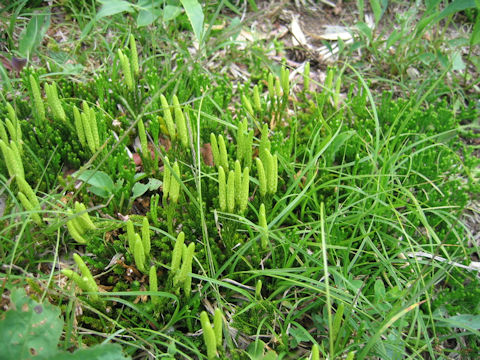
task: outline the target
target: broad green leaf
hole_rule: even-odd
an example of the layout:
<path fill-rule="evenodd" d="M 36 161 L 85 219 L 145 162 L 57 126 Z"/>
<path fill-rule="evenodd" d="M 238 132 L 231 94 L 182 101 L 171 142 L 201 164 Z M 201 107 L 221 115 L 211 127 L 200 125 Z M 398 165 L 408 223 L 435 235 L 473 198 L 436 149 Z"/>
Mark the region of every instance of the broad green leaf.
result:
<path fill-rule="evenodd" d="M 181 14 L 181 8 L 177 6 L 170 5 L 166 5 L 163 11 L 163 20 L 166 22 L 170 21 L 174 19 L 179 15 Z"/>
<path fill-rule="evenodd" d="M 154 191 L 158 189 L 159 189 L 162 184 L 162 181 L 159 180 L 154 178 L 149 178 L 149 181 L 147 185 L 149 190 L 150 191 Z"/>
<path fill-rule="evenodd" d="M 374 284 L 375 300 L 378 302 L 383 301 L 386 293 L 384 284 L 382 280 L 378 279 L 377 279 Z"/>
<path fill-rule="evenodd" d="M 80 174 L 78 175 L 78 179 L 85 182 L 90 185 L 94 187 L 102 190 L 108 193 L 112 193 L 114 190 L 114 185 L 112 180 L 109 175 L 102 171 L 89 170 L 85 170 Z M 77 172 L 73 175 L 77 177 Z M 103 196 L 98 194 L 96 195 Z"/>
<path fill-rule="evenodd" d="M 132 189 L 132 198 L 134 199 L 144 194 L 145 192 L 150 191 L 154 191 L 158 189 L 161 185 L 162 181 L 159 180 L 154 178 L 149 178 L 148 184 L 144 184 L 139 182 L 135 183 Z"/>
<path fill-rule="evenodd" d="M 476 5 L 475 0 L 455 0 L 448 5 L 438 16 L 439 17 L 435 20 L 438 21 L 444 18 L 460 11 L 462 11 L 471 8 L 476 8 Z"/>
<path fill-rule="evenodd" d="M 461 53 L 457 51 L 452 56 L 452 70 L 464 70 L 466 66 L 462 58 L 462 57 Z"/>
<path fill-rule="evenodd" d="M 368 40 L 370 43 L 372 40 L 372 29 L 370 29 L 366 23 L 362 22 L 358 22 L 356 25 L 357 28 Z"/>
<path fill-rule="evenodd" d="M 303 342 L 308 342 L 312 339 L 311 338 L 308 333 L 303 327 L 299 326 L 295 327 L 296 326 L 291 326 L 288 332 L 294 339 L 297 344 L 297 345 Z"/>
<path fill-rule="evenodd" d="M 252 360 L 259 360 L 263 359 L 264 355 L 264 351 L 266 344 L 261 340 L 257 340 L 251 343 L 250 343 L 246 350 L 248 354 Z"/>
<path fill-rule="evenodd" d="M 438 2 L 433 2 L 429 8 L 431 8 L 425 12 L 425 18 L 422 18 L 418 23 L 416 27 L 416 37 L 420 36 L 427 27 L 432 26 L 444 18 L 461 11 L 471 8 L 476 8 L 477 6 L 475 0 L 455 0 L 448 5 L 444 10 L 439 13 L 438 12 L 434 12 Z"/>
<path fill-rule="evenodd" d="M 0 337 L 2 341 L 0 348 L 0 359 L 5 360 L 81 360 L 85 359 L 94 360 L 127 360 L 131 358 L 122 355 L 122 348 L 115 344 L 101 344 L 90 348 L 78 350 L 74 353 L 66 352 L 60 352 L 58 346 L 64 323 L 60 316 L 60 308 L 54 306 L 47 302 L 43 303 L 38 303 L 25 294 L 23 288 L 12 289 L 10 297 L 12 305 L 10 310 L 6 311 L 0 319 Z"/>
<path fill-rule="evenodd" d="M 160 0 L 140 0 L 137 4 L 137 8 L 139 9 L 139 13 L 137 17 L 137 26 L 139 27 L 146 26 L 151 24 L 159 18 L 162 14 L 162 10 L 160 7 L 164 1 Z"/>
<path fill-rule="evenodd" d="M 441 320 L 442 324 L 444 322 L 447 326 L 457 328 L 461 328 L 469 330 L 480 330 L 480 315 L 461 314 L 453 316 Z"/>
<path fill-rule="evenodd" d="M 57 347 L 61 334 L 63 326 L 63 320 L 60 319 L 60 309 L 48 303 L 38 303 L 25 294 L 24 289 L 14 289 L 11 293 L 12 308 L 4 313 L 3 320 L 0 320 L 0 337 L 2 341 L 0 348 L 0 359 L 7 360 L 38 359 L 38 360 L 51 359 L 58 351 Z M 35 353 L 35 357 L 31 356 Z"/>
<path fill-rule="evenodd" d="M 122 353 L 122 349 L 120 345 L 114 344 L 100 344 L 102 345 L 97 345 L 90 348 L 77 350 L 73 354 L 68 352 L 63 352 L 58 354 L 50 359 L 48 360 L 82 360 L 86 359 L 91 360 L 124 360 L 131 359 L 126 357 Z"/>
<path fill-rule="evenodd" d="M 148 185 L 137 182 L 138 183 L 135 183 L 132 189 L 132 200 L 138 198 L 138 197 L 143 195 L 147 190 L 148 192 Z"/>
<path fill-rule="evenodd" d="M 375 24 L 379 24 L 378 23 L 380 20 L 382 13 L 380 2 L 379 0 L 370 0 L 370 3 L 372 11 L 374 15 Z"/>
<path fill-rule="evenodd" d="M 22 33 L 19 40 L 19 44 L 18 51 L 21 56 L 25 58 L 29 58 L 41 42 L 45 34 L 49 27 L 50 23 L 50 14 L 49 10 L 45 10 L 45 12 L 33 15 L 28 24 L 26 28 Z"/>
<path fill-rule="evenodd" d="M 7 92 L 10 92 L 12 88 L 11 82 L 7 72 L 2 63 L 0 63 L 0 76 L 1 80 L 0 85 L 4 86 Z"/>
<path fill-rule="evenodd" d="M 110 16 L 127 11 L 125 12 L 130 12 L 133 10 L 133 6 L 130 2 L 123 0 L 98 0 L 102 5 L 96 16 L 97 20 L 107 16 Z"/>
<path fill-rule="evenodd" d="M 139 14 L 138 14 L 136 22 L 137 22 L 137 26 L 140 27 L 146 26 L 151 24 L 159 18 L 162 14 L 162 10 L 157 8 L 153 8 L 142 10 L 140 10 Z"/>
<path fill-rule="evenodd" d="M 203 33 L 204 16 L 203 11 L 201 6 L 197 0 L 180 0 L 183 6 L 191 24 L 196 38 L 199 44 L 201 44 L 202 37 Z"/>
<path fill-rule="evenodd" d="M 477 15 L 477 17 L 470 39 L 470 46 L 474 46 L 480 44 L 480 15 Z"/>

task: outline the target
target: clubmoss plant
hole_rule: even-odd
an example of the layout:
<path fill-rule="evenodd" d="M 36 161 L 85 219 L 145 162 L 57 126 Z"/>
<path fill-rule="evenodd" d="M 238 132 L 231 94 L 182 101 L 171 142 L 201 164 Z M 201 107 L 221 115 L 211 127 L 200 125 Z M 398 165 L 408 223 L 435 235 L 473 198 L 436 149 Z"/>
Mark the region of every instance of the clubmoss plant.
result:
<path fill-rule="evenodd" d="M 170 169 L 171 167 L 169 159 L 166 155 L 164 159 L 163 178 L 163 198 L 164 202 L 167 200 L 170 189 L 171 179 L 171 171 Z"/>
<path fill-rule="evenodd" d="M 255 293 L 255 299 L 257 300 L 261 300 L 262 298 L 261 292 L 262 290 L 262 281 L 260 279 L 256 282 Z"/>
<path fill-rule="evenodd" d="M 231 213 L 233 213 L 233 212 L 235 208 L 235 178 L 235 174 L 233 170 L 230 170 L 229 174 L 228 175 L 226 189 L 226 199 L 227 211 Z"/>
<path fill-rule="evenodd" d="M 23 143 L 22 138 L 22 133 L 20 123 L 17 117 L 14 109 L 11 104 L 7 102 L 6 106 L 8 113 L 8 118 L 5 119 L 5 124 L 7 128 L 10 139 L 16 144 L 21 155 L 24 152 L 22 147 Z M 4 140 L 7 139 L 5 130 L 0 120 L 0 138 Z"/>
<path fill-rule="evenodd" d="M 173 170 L 170 182 L 169 197 L 169 198 L 172 203 L 177 204 L 179 199 L 181 186 L 180 177 L 180 170 L 179 165 L 177 161 L 175 161 L 172 167 L 172 171 Z"/>
<path fill-rule="evenodd" d="M 172 254 L 170 278 L 176 292 L 182 287 L 185 295 L 188 298 L 191 292 L 191 278 L 188 274 L 192 271 L 192 265 L 195 248 L 195 243 L 190 243 L 187 248 L 184 242 L 185 238 L 185 234 L 181 231 L 177 237 Z"/>
<path fill-rule="evenodd" d="M 177 135 L 176 132 L 175 125 L 172 116 L 169 104 L 168 104 L 167 100 L 163 94 L 161 94 L 160 97 L 162 107 L 164 115 L 164 119 L 170 139 L 173 141 L 175 140 Z"/>
<path fill-rule="evenodd" d="M 17 146 L 15 142 L 11 141 L 8 145 L 2 140 L 0 140 L 0 148 L 3 155 L 8 172 L 11 177 L 24 178 L 24 169 L 22 160 Z"/>
<path fill-rule="evenodd" d="M 160 223 L 158 219 L 158 206 L 160 198 L 160 196 L 157 192 L 157 194 L 152 195 L 150 199 L 150 209 L 148 213 L 152 221 L 154 226 L 157 227 L 161 224 Z"/>
<path fill-rule="evenodd" d="M 126 222 L 127 232 L 128 249 L 132 254 L 132 249 L 134 248 L 135 242 L 135 233 L 134 226 L 132 220 L 129 220 Z"/>
<path fill-rule="evenodd" d="M 58 119 L 64 122 L 66 121 L 66 115 L 58 96 L 57 86 L 55 82 L 51 84 L 45 83 L 44 88 L 45 93 L 47 98 L 47 101 L 54 118 Z"/>
<path fill-rule="evenodd" d="M 139 234 L 135 233 L 135 241 L 133 251 L 134 258 L 137 269 L 142 272 L 146 272 L 145 264 L 146 260 L 146 256 L 144 247 L 143 246 L 142 240 Z"/>
<path fill-rule="evenodd" d="M 126 224 L 127 228 L 127 237 L 129 252 L 133 255 L 137 269 L 144 273 L 147 273 L 147 268 L 146 263 L 149 256 L 150 256 L 151 244 L 149 225 L 148 219 L 144 216 L 142 220 L 141 236 L 135 232 L 134 225 L 132 220 L 128 220 Z"/>
<path fill-rule="evenodd" d="M 243 106 L 247 113 L 254 117 L 255 113 L 251 104 L 250 100 L 244 95 L 242 95 L 242 102 Z"/>
<path fill-rule="evenodd" d="M 242 163 L 244 167 L 251 167 L 252 160 L 253 142 L 253 136 L 254 134 L 253 130 L 248 131 L 248 123 L 246 117 L 238 126 L 236 141 L 237 139 L 237 159 Z"/>
<path fill-rule="evenodd" d="M 92 221 L 83 203 L 75 202 L 74 207 L 74 211 L 68 209 L 66 213 L 70 215 L 71 219 L 67 221 L 66 225 L 69 232 L 72 237 L 76 241 L 81 244 L 86 244 L 87 240 L 85 239 L 84 234 L 89 231 L 97 229 L 95 225 Z"/>
<path fill-rule="evenodd" d="M 221 165 L 218 170 L 218 180 L 219 198 L 219 202 L 220 210 L 222 211 L 226 211 L 227 207 L 227 187 L 225 171 Z"/>
<path fill-rule="evenodd" d="M 133 34 L 131 34 L 129 38 L 130 54 L 130 60 L 134 76 L 138 78 L 139 72 L 139 65 L 137 48 L 135 38 Z"/>
<path fill-rule="evenodd" d="M 176 160 L 170 170 L 170 163 L 167 156 L 165 158 L 164 166 L 163 183 L 163 202 L 166 209 L 168 230 L 170 234 L 173 234 L 173 219 L 175 211 L 180 195 L 181 183 L 180 184 L 181 177 L 180 170 L 178 162 Z M 169 200 L 167 204 L 167 199 Z"/>
<path fill-rule="evenodd" d="M 269 96 L 272 101 L 275 97 L 275 90 L 274 81 L 274 77 L 272 73 L 269 73 L 267 79 L 267 83 L 269 95 Z"/>
<path fill-rule="evenodd" d="M 150 254 L 151 246 L 150 227 L 149 222 L 147 217 L 144 217 L 142 222 L 141 237 L 143 247 L 144 251 L 146 254 Z"/>
<path fill-rule="evenodd" d="M 34 76 L 30 74 L 29 79 L 30 87 L 32 95 L 33 95 L 34 115 L 37 121 L 37 125 L 43 123 L 45 120 L 45 108 L 43 100 L 41 95 L 40 88 L 35 77 Z"/>
<path fill-rule="evenodd" d="M 134 87 L 134 82 L 131 67 L 130 61 L 126 55 L 124 55 L 121 49 L 118 49 L 117 53 L 124 76 L 125 83 L 130 91 L 133 91 Z"/>
<path fill-rule="evenodd" d="M 312 347 L 311 352 L 310 359 L 313 360 L 320 360 L 320 354 L 318 344 L 314 344 Z"/>
<path fill-rule="evenodd" d="M 262 197 L 265 197 L 267 193 L 267 179 L 264 167 L 262 161 L 258 158 L 256 158 L 256 163 L 258 180 L 259 184 L 259 192 Z"/>
<path fill-rule="evenodd" d="M 43 223 L 41 218 L 39 214 L 34 211 L 38 211 L 38 207 L 35 206 L 22 192 L 18 192 L 17 196 L 20 200 L 21 203 L 25 209 L 26 210 L 31 212 L 31 216 L 33 221 L 38 225 L 42 225 Z"/>
<path fill-rule="evenodd" d="M 259 216 L 259 225 L 261 233 L 261 246 L 264 250 L 267 248 L 269 239 L 268 232 L 268 226 L 266 218 L 265 205 L 262 203 L 260 206 L 259 213 L 258 218 Z"/>
<path fill-rule="evenodd" d="M 255 108 L 256 111 L 260 112 L 262 109 L 260 94 L 259 85 L 255 85 L 253 88 L 253 104 Z"/>
<path fill-rule="evenodd" d="M 148 146 L 147 134 L 143 120 L 139 119 L 137 124 L 138 134 L 140 141 L 141 152 L 142 158 L 142 162 L 143 168 L 146 173 L 150 173 L 154 163 L 155 163 L 155 159 L 152 159 L 152 155 Z"/>
<path fill-rule="evenodd" d="M 174 286 L 182 285 L 184 283 L 192 269 L 192 265 L 195 248 L 195 244 L 193 242 L 188 245 L 183 244 L 182 249 L 182 263 L 174 278 L 173 282 Z"/>
<path fill-rule="evenodd" d="M 285 94 L 287 97 L 290 91 L 290 84 L 289 79 L 290 73 L 288 69 L 282 66 L 280 74 L 280 81 L 284 96 Z"/>
<path fill-rule="evenodd" d="M 82 114 L 75 105 L 73 108 L 74 123 L 77 134 L 79 141 L 83 147 L 87 146 L 91 153 L 95 153 L 100 147 L 100 138 L 95 110 L 89 107 L 88 103 L 85 101 L 82 102 Z"/>
<path fill-rule="evenodd" d="M 304 67 L 303 78 L 303 90 L 304 92 L 308 92 L 310 89 L 310 63 L 308 62 L 307 61 Z"/>
<path fill-rule="evenodd" d="M 184 243 L 185 235 L 183 231 L 178 234 L 176 240 L 172 254 L 171 271 L 174 274 L 176 274 L 180 267 L 181 262 L 182 258 L 182 252 Z"/>
<path fill-rule="evenodd" d="M 214 331 L 216 342 L 217 348 L 221 349 L 223 342 L 223 316 L 222 311 L 218 308 L 216 308 L 214 314 Z"/>
<path fill-rule="evenodd" d="M 158 280 L 156 267 L 153 264 L 150 268 L 149 273 L 149 291 L 153 292 L 157 292 L 158 290 Z M 161 302 L 160 301 L 159 297 L 155 295 L 150 295 L 151 299 L 153 305 L 157 305 Z"/>
<path fill-rule="evenodd" d="M 207 358 L 210 360 L 216 358 L 217 354 L 217 338 L 216 340 L 214 329 L 213 329 L 207 314 L 205 311 L 202 311 L 200 315 L 200 319 L 203 332 L 203 336 L 206 348 L 207 348 Z"/>
<path fill-rule="evenodd" d="M 74 260 L 78 267 L 81 275 L 69 269 L 65 269 L 61 270 L 61 273 L 71 279 L 81 290 L 92 293 L 90 296 L 92 300 L 98 300 L 98 287 L 90 271 L 87 266 L 83 260 L 78 254 L 74 253 L 73 256 Z"/>
<path fill-rule="evenodd" d="M 217 167 L 222 166 L 225 172 L 229 170 L 228 158 L 227 155 L 226 147 L 224 139 L 222 135 L 218 135 L 218 140 L 212 132 L 210 135 L 211 146 L 214 162 Z"/>
<path fill-rule="evenodd" d="M 179 101 L 176 95 L 173 95 L 173 102 L 175 118 L 175 121 L 178 133 L 178 137 L 180 141 L 180 142 L 185 149 L 188 149 L 189 143 L 186 122 L 185 117 L 179 103 Z"/>

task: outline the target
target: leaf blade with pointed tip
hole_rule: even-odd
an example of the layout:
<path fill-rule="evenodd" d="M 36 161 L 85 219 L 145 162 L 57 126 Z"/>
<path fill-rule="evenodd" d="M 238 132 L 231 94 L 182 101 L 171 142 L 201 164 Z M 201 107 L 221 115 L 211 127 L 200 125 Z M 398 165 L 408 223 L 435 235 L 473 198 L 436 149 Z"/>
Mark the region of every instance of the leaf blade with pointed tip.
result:
<path fill-rule="evenodd" d="M 202 36 L 203 35 L 204 17 L 203 11 L 201 6 L 197 0 L 180 0 L 184 8 L 191 25 L 196 38 L 199 44 L 201 44 Z"/>

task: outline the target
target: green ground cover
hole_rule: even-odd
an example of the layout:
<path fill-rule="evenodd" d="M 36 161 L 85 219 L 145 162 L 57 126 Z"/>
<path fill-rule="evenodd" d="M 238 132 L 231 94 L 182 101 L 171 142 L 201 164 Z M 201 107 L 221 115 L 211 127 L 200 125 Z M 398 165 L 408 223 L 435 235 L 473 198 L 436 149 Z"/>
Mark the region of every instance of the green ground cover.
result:
<path fill-rule="evenodd" d="M 48 9 L 41 1 L 15 1 L 1 9 L 6 34 L 1 46 L 10 51 L 1 69 L 0 134 L 0 279 L 2 295 L 0 315 L 1 359 L 125 358 L 250 359 L 476 359 L 480 351 L 480 314 L 478 269 L 474 262 L 479 251 L 473 227 L 465 222 L 465 213 L 478 214 L 478 77 L 479 13 L 475 1 L 420 2 L 395 18 L 389 16 L 389 2 L 348 3 L 360 16 L 371 11 L 375 24 L 398 24 L 393 34 L 358 22 L 354 44 L 343 44 L 336 63 L 329 66 L 305 62 L 300 68 L 268 58 L 269 43 L 258 41 L 238 50 L 242 10 L 261 17 L 263 2 L 137 1 L 63 1 Z M 249 74 L 240 80 L 217 70 L 241 63 Z M 465 38 L 447 38 L 448 29 L 459 22 L 469 27 Z M 287 56 L 282 42 L 273 42 L 275 50 Z M 311 75 L 324 69 L 322 82 Z M 13 57 L 30 61 L 24 68 Z M 66 41 L 59 43 L 54 39 L 60 32 Z M 395 47 L 397 57 L 385 50 Z M 427 42 L 425 34 L 438 36 Z"/>

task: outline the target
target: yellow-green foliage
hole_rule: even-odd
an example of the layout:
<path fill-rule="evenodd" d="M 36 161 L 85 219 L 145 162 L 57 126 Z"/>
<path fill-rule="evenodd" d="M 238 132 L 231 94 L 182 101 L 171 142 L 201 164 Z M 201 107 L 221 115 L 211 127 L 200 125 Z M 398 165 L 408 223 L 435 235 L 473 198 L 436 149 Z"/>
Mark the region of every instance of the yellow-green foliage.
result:
<path fill-rule="evenodd" d="M 208 314 L 204 311 L 200 315 L 200 319 L 203 332 L 204 341 L 207 349 L 207 357 L 209 360 L 214 359 L 217 355 L 216 346 L 217 348 L 217 343 L 214 331 L 210 322 L 208 318 Z"/>
<path fill-rule="evenodd" d="M 87 102 L 83 100 L 82 105 L 82 114 L 75 105 L 73 108 L 74 124 L 76 129 L 77 135 L 82 146 L 84 147 L 87 145 L 90 151 L 94 154 L 100 147 L 100 139 L 97 122 L 96 115 L 94 109 L 89 107 Z"/>
<path fill-rule="evenodd" d="M 219 202 L 220 210 L 222 211 L 226 211 L 227 205 L 227 192 L 226 177 L 225 172 L 222 166 L 220 166 L 218 170 L 219 198 Z"/>
<path fill-rule="evenodd" d="M 35 109 L 34 113 L 36 117 L 38 122 L 42 123 L 45 119 L 45 109 L 43 100 L 41 95 L 40 88 L 34 76 L 30 74 L 29 78 L 31 90 L 33 96 L 34 104 L 34 109 Z"/>
<path fill-rule="evenodd" d="M 179 270 L 182 257 L 182 253 L 184 242 L 185 236 L 184 232 L 180 232 L 177 237 L 174 248 L 172 253 L 172 257 L 171 270 L 174 274 Z"/>
<path fill-rule="evenodd" d="M 219 167 L 218 178 L 219 200 L 220 211 L 227 211 L 233 213 L 236 207 L 241 214 L 246 210 L 248 204 L 249 184 L 249 169 L 244 167 L 243 173 L 238 159 L 235 163 L 235 170 L 231 170 L 228 174 L 228 178 L 226 180 L 226 175 L 222 166 Z"/>
<path fill-rule="evenodd" d="M 226 147 L 224 139 L 222 135 L 218 135 L 218 140 L 212 132 L 210 136 L 212 153 L 216 167 L 222 166 L 225 172 L 229 170 L 228 158 L 227 155 Z"/>
<path fill-rule="evenodd" d="M 180 285 L 184 283 L 192 269 L 192 265 L 195 248 L 195 244 L 192 242 L 187 246 L 183 243 L 182 252 L 182 263 L 180 269 L 174 278 L 174 285 Z"/>
<path fill-rule="evenodd" d="M 163 198 L 165 199 L 168 197 L 172 203 L 177 203 L 180 195 L 181 182 L 180 181 L 180 169 L 177 160 L 173 165 L 171 170 L 169 166 L 169 161 L 167 157 L 165 157 L 164 167 L 163 182 Z"/>
<path fill-rule="evenodd" d="M 173 98 L 173 102 L 175 118 L 178 134 L 179 139 L 184 148 L 188 148 L 188 136 L 186 123 L 185 118 L 176 95 L 174 95 Z"/>
<path fill-rule="evenodd" d="M 214 331 L 216 342 L 217 348 L 221 348 L 223 341 L 223 316 L 221 310 L 218 308 L 216 308 L 214 314 Z"/>
<path fill-rule="evenodd" d="M 284 67 L 282 67 L 281 70 L 280 81 L 283 92 L 284 95 L 288 95 L 290 90 L 289 77 L 290 73 L 288 69 Z"/>
<path fill-rule="evenodd" d="M 304 67 L 303 77 L 303 81 L 304 91 L 309 91 L 310 81 L 310 64 L 311 63 L 307 62 Z"/>
<path fill-rule="evenodd" d="M 134 225 L 132 221 L 128 220 L 126 224 L 127 228 L 127 234 L 128 248 L 129 252 L 133 255 L 137 269 L 144 273 L 147 271 L 146 262 L 150 254 L 151 245 L 148 219 L 145 216 L 142 221 L 141 236 L 135 232 Z"/>
<path fill-rule="evenodd" d="M 84 204 L 83 203 L 75 202 L 74 207 L 74 211 L 68 209 L 66 214 L 69 214 L 71 218 L 67 222 L 67 228 L 70 234 L 74 240 L 81 244 L 86 244 L 87 240 L 83 237 L 85 233 L 91 230 L 95 230 L 96 228 L 89 215 Z"/>
<path fill-rule="evenodd" d="M 141 272 L 145 272 L 146 271 L 145 267 L 145 263 L 146 259 L 145 252 L 143 247 L 142 240 L 139 234 L 135 234 L 135 241 L 133 251 L 134 258 L 137 269 L 141 271 Z"/>
<path fill-rule="evenodd" d="M 53 115 L 56 118 L 63 121 L 66 121 L 66 115 L 61 103 L 58 97 L 57 86 L 55 82 L 51 84 L 45 83 L 44 88 L 47 99 L 48 104 Z"/>
<path fill-rule="evenodd" d="M 30 215 L 35 223 L 38 225 L 42 225 L 42 220 L 38 213 L 37 213 L 33 211 L 38 210 L 35 207 L 27 198 L 22 192 L 18 192 L 18 194 L 17 195 L 26 211 L 32 211 Z"/>
<path fill-rule="evenodd" d="M 253 130 L 248 131 L 248 123 L 246 118 L 238 125 L 237 136 L 237 159 L 243 163 L 244 167 L 251 167 L 253 146 L 253 134 L 254 136 Z"/>
<path fill-rule="evenodd" d="M 128 250 L 132 253 L 135 243 L 135 234 L 133 222 L 130 220 L 129 220 L 126 222 L 127 232 Z"/>
<path fill-rule="evenodd" d="M 227 209 L 228 212 L 233 213 L 235 206 L 235 175 L 233 170 L 231 170 L 228 175 L 226 191 L 226 195 Z"/>
<path fill-rule="evenodd" d="M 254 103 L 253 101 L 254 106 L 257 111 L 261 111 L 262 109 L 261 104 L 260 93 L 258 85 L 255 85 L 253 89 L 253 97 Z"/>
<path fill-rule="evenodd" d="M 142 243 L 145 254 L 150 254 L 151 244 L 149 222 L 147 216 L 143 218 L 141 234 L 142 232 Z"/>
<path fill-rule="evenodd" d="M 254 111 L 251 104 L 250 100 L 244 95 L 242 95 L 242 103 L 244 108 L 249 114 L 253 116 L 254 115 Z"/>
<path fill-rule="evenodd" d="M 167 128 L 168 134 L 170 138 L 172 141 L 176 139 L 176 132 L 175 127 L 169 105 L 163 93 L 160 97 L 162 107 L 164 114 L 164 120 Z"/>
<path fill-rule="evenodd" d="M 151 266 L 149 272 L 149 291 L 154 292 L 158 291 L 158 284 L 157 271 L 155 266 Z M 159 297 L 155 295 L 151 295 L 150 294 L 152 303 L 155 305 L 159 303 Z"/>
<path fill-rule="evenodd" d="M 131 69 L 131 65 L 129 60 L 127 56 L 126 57 L 120 49 L 117 52 L 122 70 L 124 75 L 124 79 L 128 89 L 131 91 L 134 89 L 134 82 L 132 73 Z"/>
<path fill-rule="evenodd" d="M 98 300 L 98 287 L 90 271 L 82 259 L 78 254 L 73 254 L 74 260 L 80 270 L 81 276 L 69 269 L 64 269 L 60 272 L 66 276 L 71 279 L 76 283 L 78 287 L 84 291 L 94 293 L 90 295 L 93 300 Z"/>
<path fill-rule="evenodd" d="M 143 157 L 149 159 L 150 157 L 150 153 L 148 149 L 148 144 L 147 140 L 145 127 L 143 121 L 140 119 L 137 124 L 138 130 L 138 135 L 140 140 L 142 155 L 143 153 Z"/>
<path fill-rule="evenodd" d="M 259 191 L 261 196 L 265 196 L 267 192 L 267 183 L 265 171 L 262 161 L 258 158 L 256 158 L 257 172 L 258 179 L 259 185 Z"/>
<path fill-rule="evenodd" d="M 129 38 L 130 52 L 131 56 L 130 57 L 132 67 L 134 75 L 138 77 L 139 72 L 139 68 L 138 55 L 135 38 L 132 33 Z"/>
<path fill-rule="evenodd" d="M 266 249 L 266 248 L 268 244 L 268 227 L 266 217 L 265 207 L 263 203 L 260 205 L 259 214 L 259 224 L 261 235 L 261 243 L 262 249 Z"/>
<path fill-rule="evenodd" d="M 169 190 L 170 192 L 171 176 L 170 163 L 168 158 L 166 155 L 164 159 L 163 179 L 163 198 L 166 199 L 168 198 Z"/>

